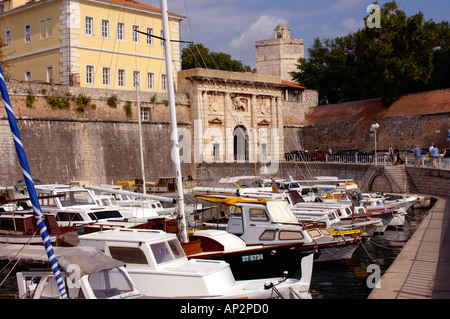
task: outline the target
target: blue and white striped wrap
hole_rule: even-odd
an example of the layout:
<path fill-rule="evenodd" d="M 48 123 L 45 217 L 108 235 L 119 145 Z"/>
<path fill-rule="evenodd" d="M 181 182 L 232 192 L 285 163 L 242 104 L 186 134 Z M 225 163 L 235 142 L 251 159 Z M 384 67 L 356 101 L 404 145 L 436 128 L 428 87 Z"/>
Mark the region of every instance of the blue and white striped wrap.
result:
<path fill-rule="evenodd" d="M 62 299 L 67 299 L 67 293 L 54 252 L 39 203 L 25 153 L 20 136 L 16 120 L 12 109 L 1 66 L 0 67 L 0 89 L 3 102 L 7 112 L 8 120 L 14 141 L 16 150 L 25 180 L 37 225 L 39 229 L 50 264 L 52 270 Z"/>

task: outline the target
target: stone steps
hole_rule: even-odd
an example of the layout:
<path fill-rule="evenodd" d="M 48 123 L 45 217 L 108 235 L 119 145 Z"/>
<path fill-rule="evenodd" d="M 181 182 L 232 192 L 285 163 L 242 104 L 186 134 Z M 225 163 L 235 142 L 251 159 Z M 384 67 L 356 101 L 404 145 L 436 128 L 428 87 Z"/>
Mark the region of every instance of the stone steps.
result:
<path fill-rule="evenodd" d="M 416 187 L 412 179 L 409 175 L 404 165 L 397 165 L 395 166 L 386 166 L 385 169 L 386 174 L 387 174 L 398 189 L 399 192 L 414 193 L 418 192 Z"/>

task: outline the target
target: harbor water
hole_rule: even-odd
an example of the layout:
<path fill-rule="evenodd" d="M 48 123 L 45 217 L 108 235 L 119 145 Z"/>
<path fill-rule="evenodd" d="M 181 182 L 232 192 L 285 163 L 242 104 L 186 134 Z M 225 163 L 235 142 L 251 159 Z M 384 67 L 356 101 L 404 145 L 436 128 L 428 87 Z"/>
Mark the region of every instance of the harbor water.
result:
<path fill-rule="evenodd" d="M 375 234 L 368 241 L 362 241 L 350 260 L 344 262 L 314 263 L 310 291 L 313 299 L 366 299 L 372 290 L 368 281 L 369 276 L 373 273 L 368 267 L 372 265 L 378 268 L 381 275 L 387 270 L 415 230 L 428 211 L 428 209 L 409 209 L 403 228 L 389 228 L 382 234 Z M 20 261 L 16 266 L 14 262 L 0 261 L 0 299 L 13 299 L 17 298 L 17 286 L 15 274 L 18 271 L 30 269 L 30 265 Z"/>
<path fill-rule="evenodd" d="M 362 241 L 350 260 L 340 263 L 318 264 L 314 264 L 313 274 L 312 278 L 310 291 L 314 299 L 366 299 L 372 291 L 373 281 L 370 276 L 374 273 L 373 268 L 377 269 L 381 275 L 387 270 L 427 213 L 429 209 L 411 208 L 405 218 L 405 223 L 403 227 L 390 227 L 382 234 L 375 234 L 367 241 Z"/>

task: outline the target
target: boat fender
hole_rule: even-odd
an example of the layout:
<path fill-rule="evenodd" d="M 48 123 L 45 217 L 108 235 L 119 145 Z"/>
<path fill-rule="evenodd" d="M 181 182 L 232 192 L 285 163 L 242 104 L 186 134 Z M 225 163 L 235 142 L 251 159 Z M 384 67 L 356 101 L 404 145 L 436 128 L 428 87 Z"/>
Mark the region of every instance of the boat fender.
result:
<path fill-rule="evenodd" d="M 280 299 L 284 299 L 284 298 L 280 292 L 278 290 L 273 283 L 269 281 L 264 284 L 264 289 L 267 290 L 271 289 L 277 294 Z"/>

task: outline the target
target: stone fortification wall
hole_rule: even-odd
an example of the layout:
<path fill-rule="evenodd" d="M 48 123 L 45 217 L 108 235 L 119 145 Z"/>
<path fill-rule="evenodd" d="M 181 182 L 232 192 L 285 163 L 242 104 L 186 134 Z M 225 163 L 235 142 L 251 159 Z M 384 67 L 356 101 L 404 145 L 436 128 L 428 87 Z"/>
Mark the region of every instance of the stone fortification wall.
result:
<path fill-rule="evenodd" d="M 39 179 L 44 183 L 65 183 L 75 180 L 92 181 L 98 184 L 113 183 L 122 180 L 133 180 L 141 177 L 141 167 L 139 145 L 138 124 L 130 122 L 61 120 L 18 120 L 18 125 L 27 156 L 33 178 Z M 170 135 L 171 129 L 168 123 L 153 124 L 143 123 L 144 161 L 147 181 L 156 181 L 159 176 L 173 176 L 173 164 L 170 158 L 171 147 Z M 2 151 L 2 161 L 0 161 L 0 185 L 11 185 L 23 177 L 16 155 L 7 120 L 0 120 L 0 144 Z M 183 176 L 191 175 L 189 165 L 183 165 Z"/>
<path fill-rule="evenodd" d="M 112 183 L 122 180 L 133 180 L 141 177 L 138 122 L 137 117 L 136 94 L 132 92 L 117 92 L 117 105 L 114 109 L 106 104 L 108 91 L 82 89 L 62 86 L 36 85 L 29 86 L 12 84 L 8 89 L 33 178 L 38 178 L 44 183 L 64 183 L 75 180 L 88 180 L 97 183 Z M 169 114 L 168 108 L 162 100 L 164 96 L 157 97 L 156 101 L 150 101 L 149 94 L 141 94 L 141 107 L 151 108 L 151 119 L 142 123 L 146 179 L 154 182 L 159 176 L 173 176 L 173 166 L 170 155 L 171 150 Z M 2 152 L 2 161 L 0 161 L 0 185 L 11 185 L 23 177 L 21 172 L 6 116 L 4 107 L 0 111 L 0 145 Z M 84 111 L 75 110 L 76 102 L 72 101 L 69 109 L 52 109 L 45 100 L 49 96 L 67 97 L 68 91 L 73 97 L 83 93 L 92 99 Z M 184 99 L 184 95 L 178 95 L 177 100 L 177 115 L 179 126 L 190 130 L 189 115 L 189 106 Z M 131 101 L 132 116 L 127 116 L 123 107 L 126 101 Z M 189 165 L 183 165 L 183 176 L 191 175 Z M 27 96 L 34 96 L 31 107 L 26 105 Z M 97 105 L 93 109 L 92 104 Z"/>
<path fill-rule="evenodd" d="M 383 106 L 380 99 L 360 101 L 318 107 L 310 109 L 301 128 L 289 135 L 300 137 L 296 142 L 301 143 L 299 148 L 312 151 L 317 147 L 325 151 L 330 145 L 335 151 L 343 149 L 364 149 L 370 152 L 374 147 L 374 135 L 370 131 L 370 126 L 375 123 L 379 123 L 380 127 L 377 133 L 377 149 L 388 149 L 389 145 L 397 146 L 401 149 L 410 148 L 417 143 L 419 147 L 427 148 L 434 142 L 440 150 L 449 146 L 445 136 L 450 126 L 450 89 L 440 90 L 407 95 L 387 107 Z"/>
<path fill-rule="evenodd" d="M 71 87 L 64 85 L 53 85 L 36 83 L 8 82 L 7 86 L 13 108 L 16 117 L 22 118 L 40 117 L 85 120 L 138 120 L 137 103 L 137 93 L 133 91 L 82 88 L 78 87 Z M 165 122 L 169 122 L 169 109 L 167 105 L 168 98 L 168 94 L 156 94 L 151 92 L 139 91 L 140 108 L 147 108 L 150 112 L 150 121 Z M 188 122 L 190 117 L 189 112 L 189 104 L 188 97 L 184 94 L 176 94 L 177 116 L 178 122 Z M 47 101 L 47 98 L 53 96 L 60 99 L 67 98 L 70 102 L 69 108 L 52 107 Z M 82 94 L 91 100 L 82 111 L 76 109 L 77 103 L 75 99 Z M 131 115 L 127 115 L 124 108 L 127 102 L 131 102 Z M 116 97 L 116 106 L 109 106 L 108 101 L 112 96 Z M 0 117 L 6 116 L 5 108 L 0 108 Z M 33 101 L 27 105 L 27 99 Z"/>

